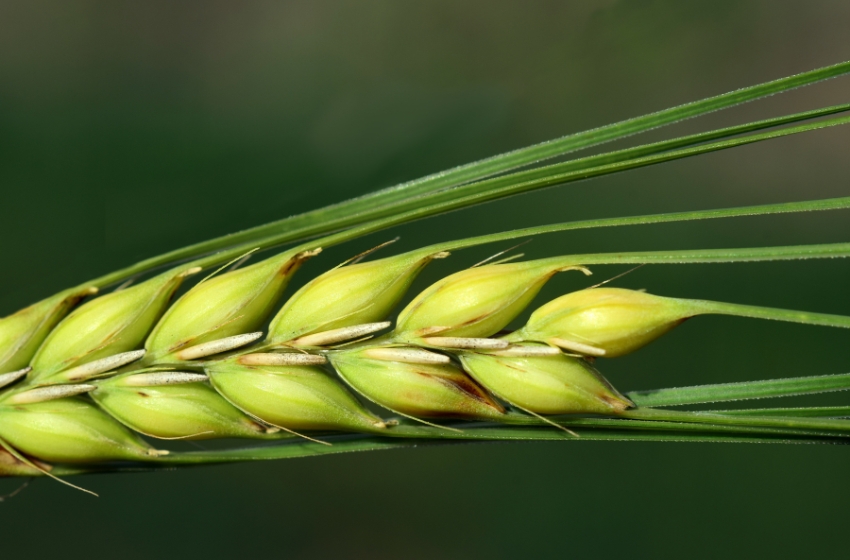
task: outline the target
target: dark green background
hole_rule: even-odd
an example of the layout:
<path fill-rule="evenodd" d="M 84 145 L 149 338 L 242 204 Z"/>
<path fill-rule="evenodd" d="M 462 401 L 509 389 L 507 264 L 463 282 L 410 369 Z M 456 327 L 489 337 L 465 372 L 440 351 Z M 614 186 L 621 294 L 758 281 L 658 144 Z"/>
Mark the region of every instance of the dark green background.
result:
<path fill-rule="evenodd" d="M 850 4 L 841 1 L 579 2 L 485 1 L 218 2 L 0 2 L 0 316 L 68 286 L 154 254 L 333 202 L 480 157 L 850 58 Z M 460 446 L 239 465 L 166 473 L 89 477 L 74 480 L 102 494 L 98 500 L 42 479 L 0 506 L 0 552 L 11 556 L 331 558 L 796 557 L 845 553 L 850 495 L 850 449 L 843 447 L 578 442 Z M 403 236 L 395 251 L 460 236 L 563 220 L 763 203 L 848 195 L 849 127 L 808 134 L 531 194 L 400 228 L 329 251 L 306 266 L 301 281 L 390 236 Z M 850 371 L 847 332 L 711 316 L 695 320 L 637 355 L 599 365 L 622 391 L 672 385 Z M 666 294 L 850 314 L 850 262 L 645 267 L 616 284 Z M 523 247 L 530 256 L 591 251 L 717 247 L 848 241 L 847 214 L 831 213 L 550 235 Z M 654 138 L 848 101 L 850 79 L 842 78 L 646 135 Z M 492 248 L 462 253 L 431 267 L 418 286 L 485 256 Z M 552 281 L 541 300 L 589 283 L 573 273 Z M 623 269 L 597 267 L 598 280 Z M 3 480 L 0 493 L 11 492 L 20 482 Z M 848 402 L 839 394 L 815 402 Z"/>

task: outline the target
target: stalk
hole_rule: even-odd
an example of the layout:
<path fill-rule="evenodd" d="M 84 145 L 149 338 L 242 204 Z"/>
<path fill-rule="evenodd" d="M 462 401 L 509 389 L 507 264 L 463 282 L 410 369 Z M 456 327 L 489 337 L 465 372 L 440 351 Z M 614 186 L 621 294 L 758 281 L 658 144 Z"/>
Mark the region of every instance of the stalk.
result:
<path fill-rule="evenodd" d="M 841 117 L 767 133 L 750 135 L 740 138 L 707 144 L 692 148 L 669 151 L 648 156 L 631 158 L 617 162 L 570 170 L 569 163 L 552 165 L 542 169 L 523 172 L 463 186 L 447 191 L 404 201 L 394 206 L 390 217 L 375 220 L 358 227 L 326 237 L 316 242 L 302 245 L 303 249 L 324 245 L 336 244 L 397 225 L 493 200 L 545 187 L 572 182 L 726 149 L 828 127 L 850 123 L 850 117 Z M 262 248 L 279 244 L 289 239 L 293 232 L 263 238 L 250 247 L 246 245 L 224 251 L 219 258 L 227 257 L 232 258 L 255 246 Z"/>
<path fill-rule="evenodd" d="M 692 305 L 696 315 L 714 314 L 763 319 L 831 327 L 850 328 L 850 317 L 837 315 L 806 312 L 730 303 L 700 300 L 688 300 L 688 305 Z"/>
<path fill-rule="evenodd" d="M 149 268 L 242 244 L 256 244 L 264 238 L 293 232 L 289 240 L 324 234 L 338 229 L 368 221 L 361 216 L 350 222 L 345 222 L 369 209 L 381 207 L 385 215 L 393 214 L 397 202 L 447 189 L 540 161 L 623 138 L 663 126 L 829 79 L 850 72 L 850 61 L 848 61 L 745 88 L 590 130 L 568 135 L 561 138 L 520 149 L 430 175 L 351 200 L 176 250 L 151 260 Z M 126 274 L 132 277 L 140 270 Z"/>
<path fill-rule="evenodd" d="M 772 408 L 739 409 L 717 410 L 710 410 L 705 412 L 727 415 L 748 416 L 779 416 L 802 417 L 820 417 L 839 418 L 850 417 L 850 407 L 846 406 L 829 406 L 825 407 L 794 407 Z"/>
<path fill-rule="evenodd" d="M 706 412 L 691 412 L 646 408 L 638 408 L 623 412 L 622 416 L 626 418 L 670 422 L 696 423 L 718 425 L 746 426 L 783 429 L 811 430 L 824 434 L 835 434 L 844 437 L 850 436 L 850 420 L 821 418 L 766 416 L 730 415 Z"/>
<path fill-rule="evenodd" d="M 548 260 L 563 266 L 617 264 L 676 264 L 757 262 L 830 258 L 845 258 L 850 256 L 850 243 L 834 243 L 832 244 L 822 244 L 753 248 L 659 251 L 587 254 L 556 257 Z"/>
<path fill-rule="evenodd" d="M 774 215 L 789 213 L 846 209 L 850 208 L 850 196 L 832 199 L 760 205 L 721 209 L 658 214 L 628 217 L 608 218 L 577 221 L 552 224 L 519 229 L 435 244 L 424 249 L 430 251 L 449 251 L 468 248 L 474 246 L 557 232 L 598 228 L 656 224 L 738 217 Z"/>
<path fill-rule="evenodd" d="M 784 129 L 769 133 L 757 134 L 685 149 L 663 151 L 658 153 L 647 147 L 626 150 L 592 158 L 585 162 L 590 168 L 569 162 L 470 184 L 448 190 L 412 198 L 406 197 L 388 207 L 372 207 L 372 211 L 360 213 L 349 222 L 324 222 L 321 228 L 278 223 L 273 227 L 244 240 L 241 233 L 227 236 L 147 259 L 125 268 L 102 276 L 86 284 L 103 287 L 167 264 L 218 249 L 222 251 L 192 262 L 198 266 L 216 266 L 227 262 L 257 248 L 264 249 L 350 226 L 358 226 L 323 238 L 315 243 L 305 243 L 302 247 L 330 246 L 400 224 L 533 190 L 629 170 L 683 158 L 847 123 L 850 117 L 843 117 Z M 653 154 L 634 158 L 637 153 Z M 625 152 L 632 155 L 622 158 Z M 605 163 L 606 158 L 614 162 Z"/>
<path fill-rule="evenodd" d="M 708 144 L 694 148 L 667 152 L 657 155 L 631 159 L 620 163 L 603 165 L 570 172 L 561 173 L 558 165 L 548 167 L 550 173 L 528 180 L 524 173 L 500 177 L 491 181 L 484 181 L 398 204 L 402 213 L 328 236 L 314 242 L 308 242 L 299 246 L 297 250 L 307 250 L 318 247 L 335 245 L 394 226 L 488 201 L 540 188 L 609 174 L 711 152 L 827 127 L 850 123 L 850 116 L 818 122 L 814 124 L 788 128 L 772 133 L 752 135 L 737 139 Z M 214 263 L 226 262 L 256 247 L 263 248 L 280 244 L 290 234 L 282 234 L 263 239 L 251 246 L 239 246 L 195 262 L 196 266 L 209 266 Z"/>
<path fill-rule="evenodd" d="M 565 222 L 519 229 L 439 243 L 421 249 L 422 253 L 458 250 L 486 244 L 557 232 L 608 227 L 617 227 L 669 223 L 700 220 L 834 210 L 850 209 L 850 196 L 840 198 L 750 206 L 733 208 L 683 212 Z M 319 247 L 330 247 L 391 226 L 403 219 L 399 217 L 331 235 L 316 241 L 303 244 L 292 251 L 310 250 Z M 244 254 L 251 249 L 244 247 L 239 247 L 192 261 L 191 266 L 211 267 L 230 261 Z M 122 269 L 87 284 L 103 287 L 125 278 L 129 269 Z M 147 266 L 145 260 L 130 268 L 138 267 L 141 274 Z"/>
<path fill-rule="evenodd" d="M 163 466 L 190 465 L 204 465 L 222 463 L 309 457 L 353 452 L 411 448 L 441 445 L 455 445 L 463 443 L 509 441 L 654 441 L 677 442 L 750 443 L 848 443 L 824 437 L 810 435 L 792 436 L 779 434 L 755 436 L 734 434 L 703 433 L 696 431 L 665 433 L 641 433 L 627 430 L 579 431 L 580 438 L 565 438 L 563 433 L 555 430 L 519 428 L 482 428 L 463 432 L 468 436 L 462 439 L 394 439 L 354 436 L 341 440 L 328 438 L 334 444 L 330 446 L 309 442 L 296 442 L 266 447 L 206 452 L 191 452 L 171 455 L 158 460 Z"/>
<path fill-rule="evenodd" d="M 661 407 L 766 398 L 796 396 L 846 390 L 850 389 L 850 374 L 816 376 L 778 379 L 674 388 L 670 388 L 646 391 L 633 391 L 626 395 L 640 407 Z"/>
<path fill-rule="evenodd" d="M 464 443 L 508 441 L 546 442 L 628 441 L 733 443 L 814 444 L 849 444 L 848 440 L 821 436 L 809 433 L 785 434 L 778 432 L 765 432 L 755 435 L 744 429 L 723 430 L 722 427 L 702 429 L 693 424 L 685 431 L 676 431 L 671 422 L 663 425 L 670 431 L 641 432 L 634 430 L 598 430 L 575 428 L 580 437 L 565 437 L 564 433 L 555 429 L 511 427 L 483 427 L 465 429 L 463 438 L 418 439 L 392 439 L 369 436 L 340 436 L 325 438 L 332 446 L 306 441 L 299 441 L 260 447 L 178 453 L 157 459 L 157 463 L 164 467 L 199 465 L 298 458 L 329 455 L 354 452 L 417 448 L 429 446 L 456 445 Z M 117 466 L 105 467 L 109 471 L 129 470 L 136 472 L 153 466 L 144 465 L 128 467 Z"/>

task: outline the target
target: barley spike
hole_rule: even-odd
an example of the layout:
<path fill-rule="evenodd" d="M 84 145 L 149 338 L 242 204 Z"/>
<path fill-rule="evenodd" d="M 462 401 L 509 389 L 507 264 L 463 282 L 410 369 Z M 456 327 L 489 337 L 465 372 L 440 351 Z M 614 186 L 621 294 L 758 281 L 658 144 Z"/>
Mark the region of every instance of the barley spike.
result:
<path fill-rule="evenodd" d="M 620 393 L 593 365 L 640 349 L 691 317 L 715 313 L 850 329 L 850 317 L 652 295 L 600 284 L 567 293 L 535 309 L 520 328 L 510 331 L 549 280 L 560 272 L 577 271 L 589 276 L 588 265 L 738 262 L 850 257 L 850 243 L 781 247 L 572 255 L 523 261 L 520 254 L 493 257 L 431 283 L 397 311 L 425 266 L 463 248 L 552 231 L 811 210 L 837 210 L 850 206 L 844 199 L 733 209 L 567 223 L 446 242 L 375 260 L 368 250 L 313 278 L 286 299 L 286 286 L 303 264 L 326 248 L 404 222 L 531 188 L 623 170 L 850 121 L 840 118 L 766 134 L 745 136 L 695 148 L 612 152 L 610 167 L 594 157 L 485 178 L 533 162 L 526 158 L 508 165 L 511 154 L 459 169 L 469 173 L 422 194 L 421 206 L 376 204 L 374 220 L 355 213 L 342 221 L 332 206 L 327 227 L 238 234 L 230 244 L 220 240 L 151 260 L 59 293 L 0 320 L 0 477 L 60 474 L 223 460 L 226 454 L 199 456 L 152 447 L 142 436 L 164 440 L 230 438 L 296 440 L 304 455 L 317 446 L 348 445 L 368 436 L 376 449 L 396 438 L 477 440 L 563 438 L 563 432 L 605 440 L 627 432 L 645 439 L 702 435 L 752 441 L 847 441 L 850 421 L 841 418 L 672 411 L 646 407 L 655 393 Z M 737 386 L 663 390 L 664 403 L 684 404 L 741 397 L 785 396 L 850 388 L 845 376 Z M 774 83 L 777 91 L 850 71 L 850 62 Z M 246 261 L 282 243 L 299 243 L 250 264 Z M 141 275 L 140 281 L 97 296 L 101 289 Z M 401 190 L 380 192 L 374 200 L 406 196 Z M 250 458 L 267 457 L 269 447 L 255 447 Z M 634 131 L 647 130 L 649 121 L 637 120 Z M 607 130 L 611 140 L 622 136 L 616 126 Z M 206 279 L 189 278 L 206 269 Z M 366 198 L 351 208 L 371 204 Z"/>

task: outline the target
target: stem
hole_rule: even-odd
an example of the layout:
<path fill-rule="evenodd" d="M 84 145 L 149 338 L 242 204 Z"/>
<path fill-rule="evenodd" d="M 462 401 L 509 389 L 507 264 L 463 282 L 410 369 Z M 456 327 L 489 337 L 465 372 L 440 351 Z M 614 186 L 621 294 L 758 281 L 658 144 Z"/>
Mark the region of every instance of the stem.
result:
<path fill-rule="evenodd" d="M 814 83 L 850 72 L 850 61 L 749 87 L 642 116 L 563 137 L 485 159 L 435 174 L 383 191 L 390 193 L 404 191 L 403 196 L 410 196 L 449 187 L 478 179 L 596 145 L 625 137 L 764 97 Z"/>
<path fill-rule="evenodd" d="M 824 433 L 834 432 L 843 436 L 850 436 L 850 420 L 822 418 L 788 417 L 753 416 L 729 415 L 705 412 L 691 412 L 646 408 L 638 408 L 621 412 L 623 417 L 628 418 L 669 422 L 676 422 L 759 427 L 783 429 L 790 429 L 813 430 Z"/>
<path fill-rule="evenodd" d="M 346 436 L 325 439 L 334 444 L 329 446 L 307 441 L 286 443 L 243 449 L 231 449 L 218 451 L 177 453 L 160 458 L 158 462 L 164 465 L 192 465 L 292 458 L 335 454 L 359 451 L 368 451 L 478 442 L 509 441 L 662 441 L 773 443 L 846 443 L 846 440 L 820 436 L 815 434 L 797 435 L 783 435 L 779 432 L 764 433 L 758 436 L 750 435 L 743 429 L 738 433 L 696 429 L 685 432 L 663 432 L 659 425 L 659 431 L 647 433 L 625 430 L 604 430 L 578 429 L 579 438 L 571 437 L 558 429 L 509 427 L 477 428 L 467 430 L 450 438 L 430 439 L 420 439 L 384 438 L 372 436 Z M 658 425 L 662 422 L 651 422 Z"/>
<path fill-rule="evenodd" d="M 830 375 L 779 379 L 759 381 L 695 386 L 689 387 L 630 392 L 626 396 L 640 407 L 674 406 L 715 402 L 794 396 L 845 390 L 850 389 L 850 374 Z"/>
<path fill-rule="evenodd" d="M 659 422 L 655 419 L 626 418 L 620 415 L 614 418 L 598 417 L 587 417 L 574 414 L 570 415 L 548 416 L 547 419 L 557 424 L 571 429 L 602 430 L 617 430 L 691 432 L 733 433 L 737 435 L 791 435 L 796 436 L 811 435 L 810 431 L 794 428 L 750 426 L 743 419 L 737 423 L 731 422 L 727 425 L 718 425 L 712 426 L 680 421 Z M 455 423 L 449 425 L 456 430 L 447 430 L 437 427 L 408 423 L 391 428 L 378 435 L 391 438 L 448 439 L 474 440 L 491 439 L 491 435 L 509 427 L 519 427 L 540 429 L 551 427 L 549 423 L 531 415 L 515 413 L 509 413 L 499 422 L 477 423 Z M 565 432 L 559 431 L 561 438 L 568 438 L 572 437 Z"/>
<path fill-rule="evenodd" d="M 608 253 L 563 256 L 540 260 L 549 261 L 554 265 L 566 266 L 616 264 L 674 264 L 758 262 L 826 258 L 844 258 L 850 256 L 850 243 L 836 243 L 832 244 L 822 244 L 774 247 L 690 250 Z"/>
<path fill-rule="evenodd" d="M 631 159 L 620 163 L 604 165 L 564 173 L 560 172 L 561 164 L 546 167 L 547 172 L 542 176 L 538 176 L 540 170 L 533 170 L 470 184 L 399 203 L 393 210 L 393 215 L 301 245 L 299 250 L 307 250 L 318 247 L 334 245 L 401 224 L 481 203 L 541 188 L 624 171 L 762 141 L 773 139 L 817 129 L 850 123 L 850 116 L 795 127 L 791 127 L 769 133 L 757 134 L 682 150 L 671 151 L 651 156 Z M 288 239 L 292 232 L 280 235 L 274 235 L 250 245 L 239 246 L 220 253 L 221 263 L 234 258 L 253 248 L 274 246 Z M 528 174 L 533 174 L 535 178 L 529 180 Z"/>
<path fill-rule="evenodd" d="M 752 416 L 782 416 L 805 417 L 829 417 L 833 418 L 850 417 L 850 406 L 830 406 L 826 407 L 808 407 L 774 408 L 740 409 L 720 410 L 715 410 L 705 411 L 711 413 L 729 415 Z"/>
<path fill-rule="evenodd" d="M 553 417 L 556 421 L 572 428 L 579 434 L 579 438 L 571 437 L 563 432 L 540 424 L 539 420 L 529 417 L 529 423 L 539 423 L 529 427 L 482 424 L 464 425 L 463 432 L 453 432 L 425 426 L 402 425 L 392 429 L 398 431 L 395 438 L 366 435 L 335 435 L 322 438 L 332 446 L 304 440 L 293 440 L 246 448 L 209 451 L 178 452 L 143 463 L 91 465 L 82 469 L 58 467 L 52 473 L 56 475 L 91 474 L 102 472 L 130 472 L 202 465 L 318 456 L 344 453 L 498 441 L 627 441 L 812 444 L 818 443 L 846 444 L 849 440 L 831 434 L 826 436 L 807 430 L 778 427 L 765 427 L 698 423 L 689 418 L 687 422 L 663 421 L 656 415 L 650 420 L 626 419 Z"/>
<path fill-rule="evenodd" d="M 850 208 L 850 197 L 750 206 L 732 208 L 659 214 L 628 217 L 609 218 L 566 222 L 526 228 L 434 244 L 421 251 L 434 252 L 456 250 L 479 245 L 550 233 L 574 230 L 667 223 L 724 218 L 767 215 L 801 212 L 846 209 Z"/>
<path fill-rule="evenodd" d="M 700 300 L 682 300 L 690 307 L 693 303 L 693 308 L 698 311 L 695 314 L 716 314 L 790 322 L 813 325 L 846 328 L 850 328 L 850 317 L 831 314 L 824 314 L 772 308 L 738 304 Z"/>
<path fill-rule="evenodd" d="M 656 431 L 713 432 L 759 435 L 811 435 L 811 429 L 795 427 L 773 426 L 754 426 L 745 420 L 731 421 L 722 423 L 694 422 L 687 420 L 677 420 L 672 417 L 667 421 L 659 422 L 663 418 L 656 417 L 648 418 L 630 417 L 625 413 L 619 413 L 616 418 L 584 417 L 573 415 L 549 416 L 548 419 L 560 425 L 574 429 L 578 428 L 643 430 Z M 517 415 L 505 422 L 513 425 L 538 426 L 545 427 L 548 423 L 529 415 Z M 655 409 L 633 409 L 627 413 L 636 410 L 657 410 Z M 820 435 L 835 435 L 823 431 Z M 678 411 L 666 411 L 676 415 Z"/>
<path fill-rule="evenodd" d="M 540 181 L 539 185 L 534 185 L 528 188 L 540 188 L 548 185 L 547 181 L 552 177 L 585 170 L 603 168 L 657 154 L 742 134 L 842 112 L 850 109 L 850 105 L 846 104 L 726 128 L 633 147 L 528 170 L 466 185 L 462 188 L 440 189 L 442 200 L 458 199 L 471 192 L 496 189 L 533 181 Z M 429 191 L 415 194 L 406 191 L 402 197 L 398 197 L 390 204 L 377 205 L 372 202 L 355 215 L 336 219 L 330 218 L 323 223 L 326 231 L 359 225 L 365 222 L 393 216 L 405 208 L 416 209 L 415 204 L 432 197 L 424 196 L 435 193 Z M 317 234 L 308 229 L 300 230 L 296 229 L 286 233 L 287 240 L 293 240 L 299 235 L 304 236 Z M 813 125 L 805 125 L 807 130 L 831 125 L 817 123 Z M 785 135 L 781 130 L 769 138 Z M 563 182 L 570 182 L 568 177 Z M 585 178 L 579 175 L 579 180 Z"/>
<path fill-rule="evenodd" d="M 435 244 L 418 250 L 424 254 L 468 248 L 474 246 L 540 234 L 571 230 L 673 222 L 706 219 L 812 211 L 843 209 L 850 208 L 850 197 L 832 199 L 765 205 L 729 209 L 688 212 L 569 222 L 521 229 Z M 546 260 L 566 266 L 579 264 L 664 263 L 745 262 L 773 260 L 792 260 L 808 258 L 833 258 L 850 256 L 850 243 L 767 248 L 617 253 L 554 257 Z M 303 244 L 290 251 L 296 252 L 331 246 L 350 240 L 383 228 L 378 225 L 374 225 L 341 232 L 316 241 Z M 234 251 L 221 253 L 193 262 L 198 266 L 211 266 L 213 258 L 217 261 L 225 254 L 231 259 L 243 253 Z"/>
<path fill-rule="evenodd" d="M 201 260 L 211 266 L 224 263 L 255 248 L 267 248 L 353 225 L 364 224 L 304 245 L 303 247 L 329 246 L 407 222 L 536 189 L 595 177 L 776 138 L 850 122 L 850 116 L 760 134 L 642 157 L 634 157 L 613 163 L 578 169 L 570 168 L 576 163 L 568 162 L 467 185 L 414 198 L 408 196 L 388 207 L 370 206 L 371 210 L 344 222 L 330 220 L 319 226 L 313 225 L 300 228 L 288 223 L 278 222 L 261 227 L 267 228 L 265 236 L 251 234 L 246 242 L 242 234 L 234 234 L 150 258 L 96 279 L 87 284 L 102 287 L 166 264 L 222 248 L 227 249 Z"/>
<path fill-rule="evenodd" d="M 259 240 L 288 231 L 298 231 L 301 238 L 324 234 L 339 228 L 368 221 L 362 217 L 347 223 L 341 221 L 378 207 L 389 210 L 396 202 L 446 189 L 540 161 L 615 140 L 677 122 L 835 77 L 850 72 L 850 61 L 837 64 L 745 88 L 590 130 L 568 135 L 561 138 L 505 153 L 427 176 L 341 203 L 189 246 L 148 260 L 146 268 L 127 273 L 125 278 L 165 263 L 186 259 L 239 244 L 256 244 Z M 797 118 L 813 118 L 803 113 Z M 292 241 L 300 238 L 291 236 L 288 240 Z"/>

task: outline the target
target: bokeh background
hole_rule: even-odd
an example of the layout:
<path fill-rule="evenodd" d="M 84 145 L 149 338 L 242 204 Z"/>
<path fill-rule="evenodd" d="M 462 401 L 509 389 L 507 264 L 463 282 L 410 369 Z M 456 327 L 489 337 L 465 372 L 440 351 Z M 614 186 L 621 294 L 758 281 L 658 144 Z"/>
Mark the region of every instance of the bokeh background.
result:
<path fill-rule="evenodd" d="M 407 1 L 305 2 L 0 2 L 0 316 L 68 286 L 160 252 L 297 213 L 488 155 L 850 58 L 850 4 L 839 1 Z M 850 494 L 850 447 L 576 442 L 457 446 L 228 466 L 155 474 L 111 475 L 75 479 L 101 494 L 99 500 L 42 479 L 0 506 L 0 547 L 6 556 L 326 558 L 810 557 L 845 552 Z M 396 251 L 451 238 L 548 222 L 848 195 L 849 127 L 802 135 L 544 191 L 401 227 L 329 251 L 305 266 L 300 282 L 369 246 L 400 234 Z M 849 334 L 836 330 L 711 317 L 695 320 L 638 354 L 600 365 L 623 391 L 677 385 L 850 371 Z M 850 262 L 825 262 L 644 267 L 616 283 L 657 293 L 850 314 Z M 533 257 L 572 252 L 742 246 L 848 241 L 846 212 L 557 234 L 536 239 L 522 250 Z M 847 77 L 646 134 L 652 139 L 848 101 Z M 431 265 L 418 287 L 496 251 L 486 247 Z M 590 281 L 565 274 L 548 285 L 541 301 Z M 596 280 L 621 272 L 621 267 L 596 267 Z M 20 481 L 1 480 L 0 493 L 12 492 Z M 847 403 L 841 394 L 811 402 Z"/>

